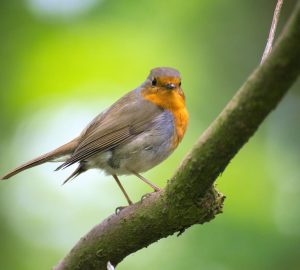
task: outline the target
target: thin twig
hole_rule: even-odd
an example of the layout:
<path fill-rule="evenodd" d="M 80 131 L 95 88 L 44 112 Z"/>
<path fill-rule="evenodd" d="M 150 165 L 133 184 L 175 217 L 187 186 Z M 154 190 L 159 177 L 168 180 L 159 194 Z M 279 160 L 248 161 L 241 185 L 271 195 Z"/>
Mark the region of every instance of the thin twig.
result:
<path fill-rule="evenodd" d="M 278 22 L 282 5 L 283 4 L 283 0 L 278 0 L 275 9 L 274 13 L 270 30 L 266 46 L 260 63 L 261 64 L 264 62 L 270 53 L 272 49 L 273 43 L 274 38 Z"/>

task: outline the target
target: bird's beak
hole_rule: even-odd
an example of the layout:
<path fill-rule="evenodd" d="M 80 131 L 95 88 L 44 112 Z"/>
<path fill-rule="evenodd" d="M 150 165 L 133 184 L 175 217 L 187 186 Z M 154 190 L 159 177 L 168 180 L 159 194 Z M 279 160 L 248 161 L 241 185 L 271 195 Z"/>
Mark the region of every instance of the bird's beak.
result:
<path fill-rule="evenodd" d="M 166 83 L 166 88 L 170 90 L 177 88 L 175 87 L 177 86 L 173 83 L 168 83 L 167 85 Z"/>

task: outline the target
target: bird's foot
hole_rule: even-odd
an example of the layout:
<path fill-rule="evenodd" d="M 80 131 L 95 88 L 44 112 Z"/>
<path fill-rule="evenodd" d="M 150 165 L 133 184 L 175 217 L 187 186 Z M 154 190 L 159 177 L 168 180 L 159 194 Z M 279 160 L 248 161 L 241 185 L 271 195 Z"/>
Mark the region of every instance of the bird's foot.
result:
<path fill-rule="evenodd" d="M 155 186 L 154 187 L 154 192 L 151 193 L 157 192 L 160 192 L 161 190 L 159 187 Z"/>
<path fill-rule="evenodd" d="M 128 203 L 130 205 L 126 206 L 120 206 L 115 209 L 115 214 L 117 215 L 124 209 L 133 204 L 131 200 L 128 198 L 127 197 Z"/>
<path fill-rule="evenodd" d="M 142 202 L 149 197 L 150 197 L 153 192 L 149 193 L 147 193 L 142 196 L 140 200 Z"/>
<path fill-rule="evenodd" d="M 161 189 L 157 187 L 153 192 L 147 193 L 142 196 L 140 200 L 142 202 L 146 199 L 148 198 L 154 193 L 161 191 Z"/>
<path fill-rule="evenodd" d="M 115 209 L 115 214 L 118 215 L 119 215 L 122 210 L 128 207 L 129 206 L 120 206 Z"/>

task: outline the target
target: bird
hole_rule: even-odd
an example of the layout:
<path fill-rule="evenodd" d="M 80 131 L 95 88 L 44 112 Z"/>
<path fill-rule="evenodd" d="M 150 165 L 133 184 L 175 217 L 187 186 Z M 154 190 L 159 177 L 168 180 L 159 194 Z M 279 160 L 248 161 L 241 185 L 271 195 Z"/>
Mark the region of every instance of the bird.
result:
<path fill-rule="evenodd" d="M 137 88 L 126 94 L 105 110 L 94 118 L 80 134 L 79 136 L 54 150 L 40 156 L 14 169 L 0 178 L 2 180 L 8 179 L 22 171 L 47 162 L 63 162 L 56 170 L 64 169 L 76 163 L 79 165 L 75 170 L 64 182 L 65 183 L 90 169 L 100 169 L 113 177 L 124 195 L 130 206 L 132 201 L 119 180 L 120 175 L 134 175 L 150 186 L 156 193 L 161 189 L 140 174 L 151 169 L 163 161 L 175 150 L 185 134 L 188 124 L 189 115 L 186 107 L 185 96 L 181 86 L 181 76 L 178 70 L 168 67 L 158 67 L 152 69 L 144 82 Z"/>

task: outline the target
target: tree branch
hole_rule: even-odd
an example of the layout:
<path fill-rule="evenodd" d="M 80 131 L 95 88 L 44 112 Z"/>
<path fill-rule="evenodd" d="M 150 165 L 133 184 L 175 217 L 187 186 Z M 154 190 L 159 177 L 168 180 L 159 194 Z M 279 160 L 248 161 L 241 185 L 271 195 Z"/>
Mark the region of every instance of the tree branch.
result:
<path fill-rule="evenodd" d="M 263 64 L 256 69 L 228 104 L 222 112 L 198 140 L 177 171 L 174 177 L 168 183 L 165 189 L 134 205 L 127 207 L 118 215 L 112 215 L 96 226 L 85 236 L 81 239 L 64 259 L 54 269 L 58 270 L 75 269 L 105 269 L 108 261 L 115 265 L 121 261 L 128 255 L 164 237 L 171 235 L 176 232 L 182 232 L 191 225 L 207 222 L 222 211 L 224 197 L 211 186 L 216 179 L 223 171 L 233 157 L 255 132 L 268 114 L 273 110 L 296 79 L 300 71 L 300 0 L 297 5 L 286 27 L 270 55 Z"/>

